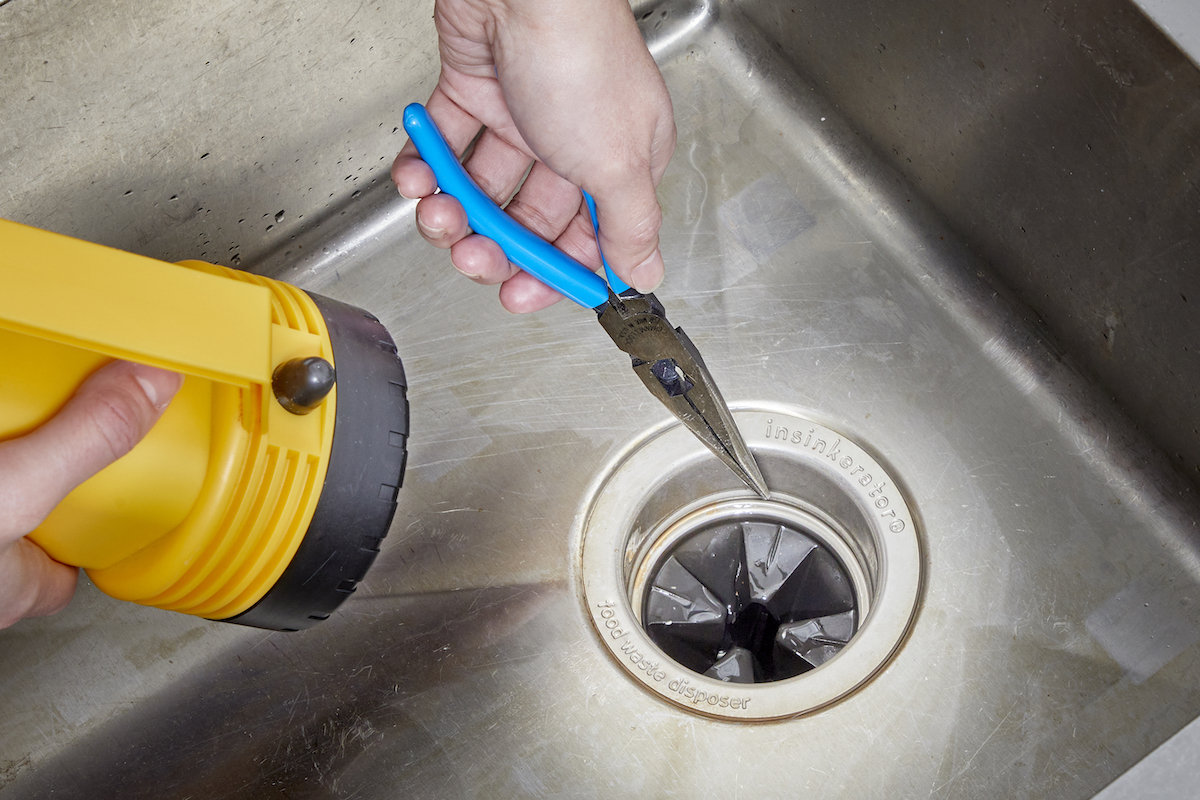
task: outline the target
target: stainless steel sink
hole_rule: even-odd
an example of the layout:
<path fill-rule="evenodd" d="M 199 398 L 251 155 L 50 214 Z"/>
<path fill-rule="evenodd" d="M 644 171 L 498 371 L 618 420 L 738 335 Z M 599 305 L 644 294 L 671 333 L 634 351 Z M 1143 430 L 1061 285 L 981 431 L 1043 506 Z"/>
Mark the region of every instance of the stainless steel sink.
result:
<path fill-rule="evenodd" d="M 399 512 L 380 558 L 357 594 L 332 619 L 304 633 L 270 634 L 119 603 L 84 585 L 67 612 L 0 632 L 0 797 L 356 798 L 411 797 L 1091 797 L 1200 713 L 1200 545 L 1196 489 L 1200 474 L 1200 266 L 1195 255 L 1200 219 L 1200 72 L 1126 2 L 899 3 L 663 2 L 634 8 L 671 89 L 681 141 L 661 189 L 668 280 L 658 295 L 696 343 L 732 403 L 788 409 L 820 421 L 875 454 L 902 486 L 918 523 L 923 579 L 916 615 L 900 647 L 867 684 L 832 705 L 800 717 L 765 723 L 718 721 L 672 705 L 638 685 L 605 650 L 581 600 L 580 533 L 597 480 L 637 440 L 666 420 L 586 311 L 563 304 L 533 316 L 511 317 L 414 233 L 411 207 L 386 182 L 403 104 L 426 97 L 437 75 L 429 4 L 122 3 L 118 13 L 15 2 L 0 3 L 1 216 L 171 260 L 200 257 L 260 270 L 374 311 L 395 335 L 411 382 L 412 450 Z M 771 434 L 747 429 L 752 447 Z"/>

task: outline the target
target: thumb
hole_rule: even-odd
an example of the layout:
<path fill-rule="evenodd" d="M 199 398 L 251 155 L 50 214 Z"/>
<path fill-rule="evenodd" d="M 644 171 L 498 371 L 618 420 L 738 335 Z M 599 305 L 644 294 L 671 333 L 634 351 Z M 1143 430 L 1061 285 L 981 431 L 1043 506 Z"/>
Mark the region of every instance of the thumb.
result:
<path fill-rule="evenodd" d="M 87 379 L 58 414 L 30 434 L 0 445 L 0 542 L 30 533 L 72 489 L 131 450 L 153 426 L 181 385 L 183 376 L 144 365 L 118 361 L 103 367 Z"/>
<path fill-rule="evenodd" d="M 75 570 L 53 561 L 40 548 L 22 537 L 33 531 L 72 489 L 131 450 L 156 422 L 182 384 L 182 375 L 130 362 L 113 362 L 90 376 L 56 416 L 25 437 L 0 443 L 0 628 L 24 617 L 58 611 L 69 599 L 74 588 Z"/>
<path fill-rule="evenodd" d="M 634 185 L 626 183 L 615 191 L 592 193 L 596 201 L 599 226 L 598 242 L 608 264 L 619 277 L 639 292 L 645 293 L 654 291 L 664 279 L 664 262 L 659 247 L 659 232 L 662 222 L 662 212 L 657 200 L 653 181 L 648 173 L 641 183 Z"/>

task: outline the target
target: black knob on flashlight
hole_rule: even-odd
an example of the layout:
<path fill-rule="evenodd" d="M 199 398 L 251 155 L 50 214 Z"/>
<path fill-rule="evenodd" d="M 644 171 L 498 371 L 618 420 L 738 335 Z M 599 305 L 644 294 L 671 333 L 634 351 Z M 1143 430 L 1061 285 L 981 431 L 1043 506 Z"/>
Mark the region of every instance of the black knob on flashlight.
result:
<path fill-rule="evenodd" d="M 293 414 L 302 415 L 309 413 L 319 406 L 335 385 L 336 377 L 334 367 L 325 359 L 314 357 L 292 359 L 281 364 L 274 371 L 272 377 L 272 389 L 276 398 L 285 409 Z"/>

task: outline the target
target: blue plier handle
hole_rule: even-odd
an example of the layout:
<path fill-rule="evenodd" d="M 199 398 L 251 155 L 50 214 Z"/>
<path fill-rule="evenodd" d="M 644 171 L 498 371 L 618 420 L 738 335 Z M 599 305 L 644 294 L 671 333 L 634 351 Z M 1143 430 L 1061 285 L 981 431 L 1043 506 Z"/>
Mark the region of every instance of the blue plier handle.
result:
<path fill-rule="evenodd" d="M 497 242 L 512 263 L 583 307 L 597 309 L 609 301 L 609 290 L 618 295 L 630 288 L 612 272 L 605 260 L 607 280 L 519 224 L 493 202 L 466 172 L 423 106 L 414 102 L 407 106 L 403 115 L 404 127 L 422 158 L 432 169 L 442 192 L 456 198 L 465 210 L 471 228 Z M 584 191 L 594 227 L 598 227 L 594 200 Z"/>

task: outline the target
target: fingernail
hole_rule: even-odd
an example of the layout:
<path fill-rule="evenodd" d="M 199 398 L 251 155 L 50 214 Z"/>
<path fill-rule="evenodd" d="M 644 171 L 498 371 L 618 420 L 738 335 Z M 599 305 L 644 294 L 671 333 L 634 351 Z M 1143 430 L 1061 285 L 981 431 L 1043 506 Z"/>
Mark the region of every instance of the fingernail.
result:
<path fill-rule="evenodd" d="M 453 267 L 454 266 L 455 270 L 464 276 L 474 281 L 477 281 L 482 277 L 478 274 L 472 273 L 460 268 L 452 262 Z"/>
<path fill-rule="evenodd" d="M 397 183 L 396 185 L 397 191 L 403 198 L 411 200 L 418 199 L 418 198 L 410 197 L 404 193 Z"/>
<path fill-rule="evenodd" d="M 164 410 L 183 384 L 183 378 L 181 374 L 141 364 L 135 364 L 133 369 L 134 377 L 156 410 Z"/>
<path fill-rule="evenodd" d="M 417 220 L 417 224 L 422 233 L 428 238 L 439 239 L 446 235 L 446 229 L 438 227 L 427 226 L 418 216 Z"/>
<path fill-rule="evenodd" d="M 644 294 L 655 291 L 661 284 L 664 278 L 664 266 L 660 255 L 656 253 L 652 257 L 635 268 L 631 275 L 631 285 L 639 292 Z"/>

